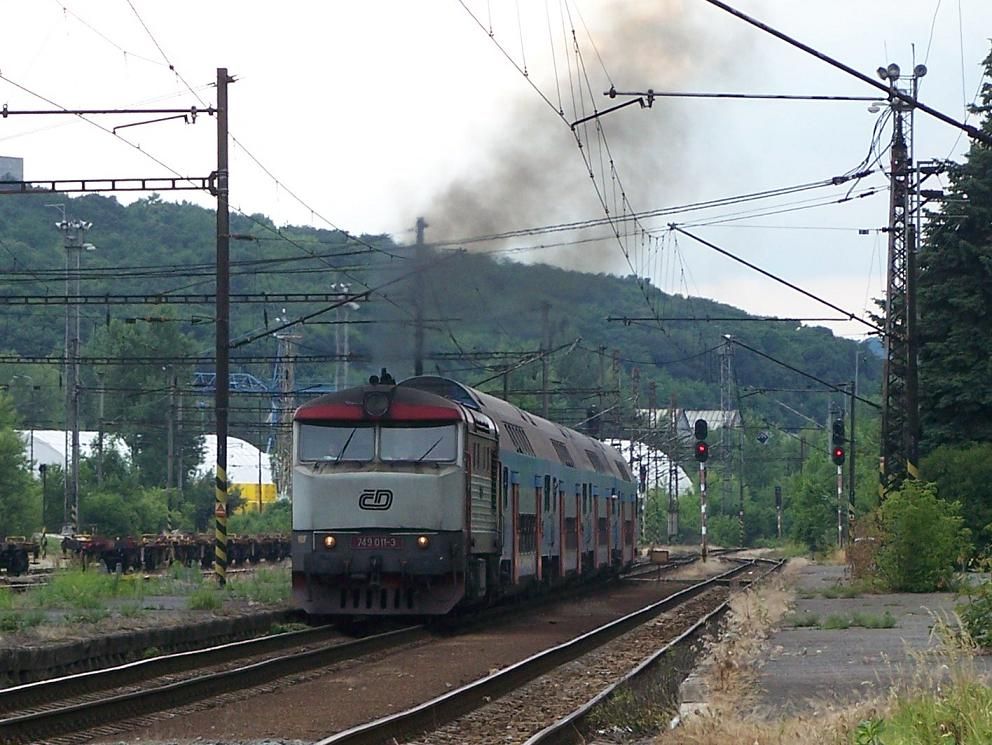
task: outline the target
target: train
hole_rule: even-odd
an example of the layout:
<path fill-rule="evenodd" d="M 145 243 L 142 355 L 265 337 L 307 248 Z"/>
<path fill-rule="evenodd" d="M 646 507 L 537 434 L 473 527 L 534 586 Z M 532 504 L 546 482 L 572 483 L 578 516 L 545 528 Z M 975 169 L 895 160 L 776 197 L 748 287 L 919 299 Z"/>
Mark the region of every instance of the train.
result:
<path fill-rule="evenodd" d="M 292 588 L 294 605 L 312 617 L 443 616 L 467 607 L 494 604 L 512 596 L 618 572 L 635 561 L 640 506 L 638 486 L 620 452 L 589 435 L 533 415 L 508 402 L 443 376 L 417 375 L 398 383 L 384 370 L 364 385 L 323 395 L 300 406 L 294 413 L 292 480 Z"/>

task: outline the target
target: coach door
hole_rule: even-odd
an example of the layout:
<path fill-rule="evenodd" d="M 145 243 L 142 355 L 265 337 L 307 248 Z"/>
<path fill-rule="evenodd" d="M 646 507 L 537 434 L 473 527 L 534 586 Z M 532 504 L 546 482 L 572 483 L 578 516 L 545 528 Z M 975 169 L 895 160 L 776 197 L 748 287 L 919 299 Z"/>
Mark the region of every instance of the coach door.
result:
<path fill-rule="evenodd" d="M 541 527 L 541 577 L 547 581 L 551 581 L 556 573 L 559 557 L 557 494 L 558 488 L 557 479 L 545 474 L 543 484 L 541 503 L 542 514 Z"/>

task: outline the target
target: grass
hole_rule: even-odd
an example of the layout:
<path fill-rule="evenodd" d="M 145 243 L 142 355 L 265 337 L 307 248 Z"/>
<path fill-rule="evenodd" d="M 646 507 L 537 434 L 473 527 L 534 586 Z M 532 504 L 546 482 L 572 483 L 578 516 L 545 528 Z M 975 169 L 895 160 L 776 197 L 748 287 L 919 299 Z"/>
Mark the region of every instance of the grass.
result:
<path fill-rule="evenodd" d="M 826 630 L 832 630 L 847 629 L 851 627 L 851 621 L 846 616 L 836 615 L 829 615 L 819 628 Z"/>
<path fill-rule="evenodd" d="M 191 610 L 218 610 L 222 605 L 221 590 L 212 587 L 204 586 L 193 591 L 189 597 L 188 606 Z"/>
<path fill-rule="evenodd" d="M 818 614 L 808 612 L 797 614 L 793 614 L 785 618 L 783 621 L 786 625 L 803 628 L 816 627 L 820 627 L 820 620 Z"/>
<path fill-rule="evenodd" d="M 656 745 L 726 745 L 732 743 L 746 745 L 980 745 L 992 743 L 992 688 L 978 675 L 972 662 L 977 646 L 955 625 L 937 618 L 934 637 L 943 641 L 940 660 L 947 664 L 935 664 L 932 652 L 920 652 L 912 657 L 910 677 L 881 696 L 847 704 L 825 701 L 813 712 L 773 718 L 763 717 L 749 699 L 755 689 L 757 663 L 766 652 L 763 642 L 776 624 L 775 614 L 745 613 L 732 605 L 726 638 L 707 653 L 707 664 L 699 668 L 709 692 L 706 711 L 689 717 L 676 730 L 662 732 L 646 742 Z M 897 624 L 894 615 L 886 609 L 882 614 L 855 613 L 849 618 L 836 615 L 834 622 L 869 628 L 889 628 Z M 771 608 L 766 589 L 755 588 L 755 603 Z M 789 618 L 783 610 L 781 620 Z"/>
<path fill-rule="evenodd" d="M 110 598 L 137 598 L 143 596 L 143 588 L 140 582 L 119 575 L 77 570 L 71 570 L 64 572 L 57 572 L 50 576 L 48 583 L 25 593 L 25 600 L 36 607 L 47 608 L 96 609 L 104 606 L 104 601 Z"/>
<path fill-rule="evenodd" d="M 14 633 L 22 630 L 40 625 L 44 620 L 44 614 L 39 611 L 5 611 L 0 614 L 0 632 Z"/>
<path fill-rule="evenodd" d="M 22 593 L 0 592 L 0 633 L 11 633 L 42 624 L 92 624 L 111 617 L 133 619 L 147 613 L 152 605 L 147 599 L 162 596 L 178 596 L 187 598 L 187 607 L 192 610 L 215 611 L 222 608 L 228 599 L 246 600 L 253 603 L 276 604 L 287 602 L 290 594 L 289 567 L 259 567 L 256 572 L 231 576 L 223 591 L 204 577 L 199 567 L 175 564 L 160 575 L 146 576 L 140 573 L 119 575 L 91 569 L 87 571 L 76 569 L 57 571 L 48 578 L 47 584 L 29 588 Z"/>
<path fill-rule="evenodd" d="M 842 598 L 849 599 L 859 597 L 863 594 L 863 588 L 858 585 L 844 584 L 837 583 L 819 592 L 824 598 L 833 599 Z"/>
<path fill-rule="evenodd" d="M 249 574 L 232 576 L 227 585 L 228 591 L 231 597 L 247 600 L 259 603 L 274 604 L 288 601 L 291 589 L 289 566 L 278 568 L 259 568 L 254 572 Z"/>
<path fill-rule="evenodd" d="M 604 733 L 619 733 L 628 738 L 632 736 L 641 736 L 655 732 L 665 727 L 670 720 L 673 704 L 667 700 L 660 688 L 653 690 L 649 687 L 635 694 L 629 687 L 623 686 L 616 689 L 610 697 L 590 712 L 589 725 L 593 731 Z"/>
<path fill-rule="evenodd" d="M 783 623 L 788 626 L 803 628 L 816 628 L 826 630 L 841 630 L 854 627 L 870 629 L 882 629 L 893 628 L 897 625 L 896 618 L 887 610 L 880 615 L 860 612 L 856 612 L 850 616 L 835 614 L 830 615 L 822 622 L 817 614 L 809 612 L 793 614 L 784 618 Z"/>

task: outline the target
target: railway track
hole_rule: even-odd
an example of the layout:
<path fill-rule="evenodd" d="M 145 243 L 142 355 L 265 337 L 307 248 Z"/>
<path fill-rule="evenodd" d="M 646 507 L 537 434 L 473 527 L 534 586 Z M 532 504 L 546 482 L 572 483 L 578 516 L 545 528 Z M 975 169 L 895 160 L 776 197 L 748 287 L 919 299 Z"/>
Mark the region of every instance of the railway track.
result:
<path fill-rule="evenodd" d="M 750 573 L 745 582 L 757 577 L 755 560 L 743 562 L 738 566 L 580 636 L 408 710 L 334 734 L 320 741 L 317 745 L 374 745 L 409 742 L 418 745 L 453 745 L 470 741 L 476 745 L 503 745 L 526 742 L 530 745 L 550 743 L 574 727 L 569 715 L 590 699 L 590 692 L 597 693 L 642 661 L 644 649 L 657 649 L 690 638 L 725 610 L 730 585 L 741 581 L 740 575 Z M 629 653 L 589 656 L 628 632 L 643 637 L 637 642 L 624 645 Z M 665 623 L 650 623 L 660 613 L 667 613 Z M 540 734 L 550 718 L 558 727 Z"/>
<path fill-rule="evenodd" d="M 93 735 L 88 730 L 174 708 L 233 691 L 250 688 L 289 676 L 431 639 L 431 631 L 419 625 L 354 641 L 344 641 L 339 632 L 328 627 L 295 632 L 148 659 L 111 668 L 57 678 L 0 690 L 0 743 L 25 743 L 45 740 L 63 743 L 82 742 Z M 682 557 L 660 567 L 663 571 L 684 566 L 689 560 Z M 659 565 L 648 565 L 634 571 L 656 576 Z M 519 611 L 498 608 L 494 618 Z M 468 626 L 478 626 L 480 618 L 469 619 Z M 447 631 L 458 630 L 447 624 Z"/>
<path fill-rule="evenodd" d="M 330 627 L 321 627 L 148 659 L 115 667 L 22 685 L 0 690 L 0 742 L 10 745 L 32 743 L 179 706 L 239 688 L 246 688 L 297 673 L 372 654 L 378 651 L 429 639 L 431 634 L 423 627 L 412 626 L 356 640 L 343 641 L 340 632 Z M 72 742 L 72 737 L 61 737 L 61 742 Z"/>

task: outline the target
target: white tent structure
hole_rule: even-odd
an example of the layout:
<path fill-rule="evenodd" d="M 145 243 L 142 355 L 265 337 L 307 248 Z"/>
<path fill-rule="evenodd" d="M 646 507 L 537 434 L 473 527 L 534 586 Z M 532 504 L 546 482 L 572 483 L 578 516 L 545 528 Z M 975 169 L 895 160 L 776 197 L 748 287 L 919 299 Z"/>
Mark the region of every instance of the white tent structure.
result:
<path fill-rule="evenodd" d="M 648 490 L 657 488 L 669 494 L 669 472 L 670 462 L 667 454 L 657 448 L 653 448 L 642 442 L 619 439 L 611 439 L 606 442 L 617 449 L 630 469 L 633 476 L 639 480 L 641 466 L 645 466 L 646 486 Z M 678 494 L 687 494 L 694 492 L 694 484 L 682 466 L 677 466 L 677 473 Z"/>
<path fill-rule="evenodd" d="M 228 436 L 227 441 L 227 474 L 229 485 L 238 489 L 247 509 L 260 509 L 262 505 L 274 501 L 276 497 L 276 489 L 272 474 L 272 455 L 263 452 L 250 443 L 239 438 Z M 217 437 L 215 433 L 204 434 L 203 459 L 194 472 L 197 477 L 213 474 L 216 466 L 217 452 Z"/>
<path fill-rule="evenodd" d="M 24 446 L 24 455 L 31 464 L 31 471 L 36 479 L 40 478 L 38 467 L 43 464 L 65 468 L 67 448 L 71 448 L 71 443 L 66 436 L 70 434 L 63 430 L 17 430 Z M 96 431 L 80 431 L 80 451 L 83 456 L 91 456 L 98 453 L 100 433 Z M 126 460 L 130 460 L 130 451 L 127 445 L 118 437 L 105 432 L 103 436 L 103 446 L 106 451 L 112 449 Z"/>

